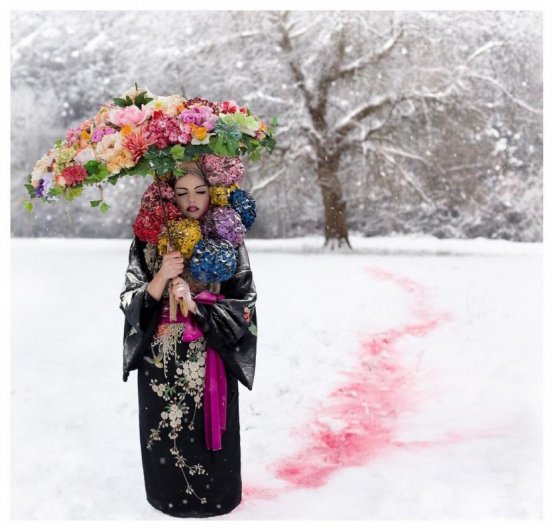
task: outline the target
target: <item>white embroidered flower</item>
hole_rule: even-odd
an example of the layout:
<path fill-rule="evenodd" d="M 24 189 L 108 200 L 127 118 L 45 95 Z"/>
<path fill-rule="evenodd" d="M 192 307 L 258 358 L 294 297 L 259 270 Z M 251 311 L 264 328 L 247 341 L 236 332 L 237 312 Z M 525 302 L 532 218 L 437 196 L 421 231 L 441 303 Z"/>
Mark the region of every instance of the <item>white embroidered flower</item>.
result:
<path fill-rule="evenodd" d="M 170 426 L 173 428 L 177 428 L 181 423 L 181 419 L 179 418 L 175 419 L 170 421 Z"/>

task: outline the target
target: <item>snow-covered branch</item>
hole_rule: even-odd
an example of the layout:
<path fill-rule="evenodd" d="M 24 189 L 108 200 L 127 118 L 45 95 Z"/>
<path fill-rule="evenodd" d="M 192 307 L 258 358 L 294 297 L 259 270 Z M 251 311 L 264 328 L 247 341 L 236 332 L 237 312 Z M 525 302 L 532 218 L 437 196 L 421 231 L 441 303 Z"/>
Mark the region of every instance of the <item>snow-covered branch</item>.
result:
<path fill-rule="evenodd" d="M 407 171 L 388 153 L 389 149 L 379 146 L 378 151 L 383 157 L 394 165 L 400 172 L 404 179 L 418 194 L 423 200 L 435 207 L 434 201 L 428 196 L 425 193 L 413 179 Z"/>
<path fill-rule="evenodd" d="M 403 33 L 402 29 L 397 32 L 397 33 L 387 40 L 381 48 L 375 52 L 366 55 L 358 58 L 339 69 L 334 79 L 338 79 L 347 77 L 355 73 L 359 69 L 371 64 L 378 62 L 391 52 L 391 50 L 395 47 Z"/>
<path fill-rule="evenodd" d="M 506 88 L 495 79 L 491 77 L 475 73 L 467 73 L 464 75 L 471 78 L 480 79 L 486 81 L 492 84 L 498 88 L 510 99 L 515 103 L 526 110 L 536 114 L 542 114 L 543 110 L 533 107 L 527 103 L 511 94 Z"/>
<path fill-rule="evenodd" d="M 270 184 L 278 179 L 288 169 L 283 165 L 280 170 L 275 173 L 271 176 L 259 183 L 254 184 L 249 191 L 249 193 L 254 194 L 267 188 Z"/>

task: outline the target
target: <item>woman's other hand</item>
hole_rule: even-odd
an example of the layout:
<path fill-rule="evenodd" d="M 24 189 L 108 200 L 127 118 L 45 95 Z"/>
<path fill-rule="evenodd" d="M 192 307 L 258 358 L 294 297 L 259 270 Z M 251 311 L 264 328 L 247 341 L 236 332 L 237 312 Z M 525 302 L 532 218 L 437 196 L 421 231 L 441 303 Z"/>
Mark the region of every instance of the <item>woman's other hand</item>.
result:
<path fill-rule="evenodd" d="M 184 268 L 184 259 L 179 251 L 170 251 L 163 255 L 163 260 L 159 273 L 166 281 L 172 279 L 176 277 L 183 272 Z"/>

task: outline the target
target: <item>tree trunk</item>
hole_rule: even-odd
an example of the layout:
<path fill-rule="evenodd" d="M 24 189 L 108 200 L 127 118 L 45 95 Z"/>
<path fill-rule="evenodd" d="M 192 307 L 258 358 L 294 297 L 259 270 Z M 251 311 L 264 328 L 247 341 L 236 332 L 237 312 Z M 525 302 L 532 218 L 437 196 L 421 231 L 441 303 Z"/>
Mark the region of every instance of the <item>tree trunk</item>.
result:
<path fill-rule="evenodd" d="M 323 246 L 331 249 L 338 248 L 346 245 L 352 249 L 348 236 L 346 204 L 342 196 L 341 184 L 337 173 L 339 165 L 339 156 L 328 157 L 326 154 L 319 154 L 318 179 L 320 186 L 323 200 L 325 221 L 324 228 L 325 241 Z"/>

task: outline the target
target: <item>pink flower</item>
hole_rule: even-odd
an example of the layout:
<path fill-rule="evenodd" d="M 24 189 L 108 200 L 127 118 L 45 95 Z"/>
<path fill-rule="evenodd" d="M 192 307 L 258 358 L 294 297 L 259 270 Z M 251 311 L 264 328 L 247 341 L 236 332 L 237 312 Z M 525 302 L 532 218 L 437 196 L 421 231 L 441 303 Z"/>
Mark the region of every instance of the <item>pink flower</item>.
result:
<path fill-rule="evenodd" d="M 74 144 L 80 140 L 81 129 L 80 128 L 74 129 L 69 128 L 66 132 L 66 142 L 69 146 Z"/>
<path fill-rule="evenodd" d="M 244 166 L 239 157 L 224 157 L 211 154 L 203 154 L 200 160 L 201 167 L 208 179 L 209 183 L 213 186 L 220 185 L 229 186 L 240 181 L 244 172 Z"/>
<path fill-rule="evenodd" d="M 74 165 L 72 166 L 66 167 L 62 173 L 62 177 L 64 178 L 66 185 L 70 186 L 73 184 L 80 182 L 84 180 L 88 177 L 88 173 L 84 167 L 80 165 Z"/>
<path fill-rule="evenodd" d="M 134 162 L 138 161 L 151 145 L 155 144 L 158 138 L 153 134 L 145 129 L 141 129 L 128 134 L 123 141 L 123 146 L 132 154 Z"/>
<path fill-rule="evenodd" d="M 110 135 L 116 133 L 116 129 L 109 127 L 101 127 L 97 129 L 96 129 L 92 135 L 91 140 L 92 142 L 99 143 L 105 135 Z"/>
<path fill-rule="evenodd" d="M 109 111 L 109 121 L 118 127 L 122 127 L 126 125 L 137 125 L 145 121 L 149 116 L 151 111 L 147 106 L 140 109 L 135 105 L 130 105 L 132 106 L 114 108 Z"/>
<path fill-rule="evenodd" d="M 205 122 L 211 123 L 213 116 L 213 111 L 210 107 L 206 106 L 201 106 L 197 107 L 195 106 L 184 110 L 179 116 L 182 121 L 186 123 L 192 123 L 198 126 L 204 126 Z M 217 118 L 215 115 L 215 122 Z"/>
<path fill-rule="evenodd" d="M 191 124 L 183 124 L 178 119 L 167 116 L 161 111 L 155 111 L 151 120 L 146 126 L 146 131 L 157 138 L 155 144 L 159 149 L 166 149 L 169 145 L 180 144 L 185 144 L 190 142 L 191 138 Z"/>

